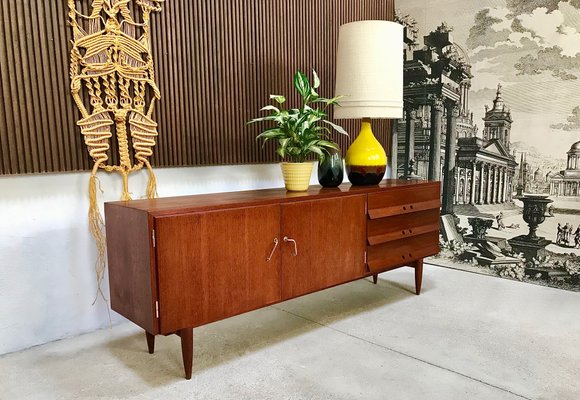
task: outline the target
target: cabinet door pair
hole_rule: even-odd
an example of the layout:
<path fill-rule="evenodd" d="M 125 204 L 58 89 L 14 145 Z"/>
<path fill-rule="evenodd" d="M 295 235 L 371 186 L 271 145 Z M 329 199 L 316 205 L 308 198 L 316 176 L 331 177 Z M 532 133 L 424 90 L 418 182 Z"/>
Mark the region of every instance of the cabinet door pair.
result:
<path fill-rule="evenodd" d="M 262 206 L 222 210 L 159 218 L 155 220 L 159 301 L 161 332 L 166 333 L 185 327 L 194 327 L 365 276 L 364 254 L 366 246 L 366 219 L 365 210 L 366 194 L 329 199 L 304 201 Z"/>

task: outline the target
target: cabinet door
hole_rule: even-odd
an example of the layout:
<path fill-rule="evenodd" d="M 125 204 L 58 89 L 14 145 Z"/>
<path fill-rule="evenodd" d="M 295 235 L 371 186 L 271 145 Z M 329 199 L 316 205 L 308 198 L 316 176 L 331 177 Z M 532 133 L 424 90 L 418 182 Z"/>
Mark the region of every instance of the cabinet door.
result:
<path fill-rule="evenodd" d="M 366 221 L 365 208 L 366 194 L 329 199 L 299 202 L 282 205 L 281 236 L 295 241 L 296 249 L 292 241 L 282 241 L 282 298 L 287 299 L 363 277 L 365 273 L 364 253 L 366 246 Z"/>
<path fill-rule="evenodd" d="M 274 246 L 274 239 L 279 236 L 280 205 L 235 209 L 160 218 L 155 223 L 157 242 L 157 263 L 159 287 L 160 324 L 162 333 L 171 332 L 184 327 L 194 327 L 264 306 L 280 300 L 280 260 L 279 245 L 271 260 L 266 261 Z"/>

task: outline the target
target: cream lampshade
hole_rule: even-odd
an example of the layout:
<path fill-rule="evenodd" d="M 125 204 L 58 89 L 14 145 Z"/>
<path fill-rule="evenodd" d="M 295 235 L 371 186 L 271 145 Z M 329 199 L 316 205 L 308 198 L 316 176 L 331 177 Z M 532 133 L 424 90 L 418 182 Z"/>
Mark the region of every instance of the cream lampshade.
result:
<path fill-rule="evenodd" d="M 343 95 L 341 106 L 334 109 L 334 117 L 338 119 L 362 119 L 361 132 L 348 149 L 345 161 L 349 180 L 355 185 L 377 184 L 381 181 L 386 170 L 387 159 L 385 151 L 373 134 L 370 122 L 371 118 L 402 118 L 403 114 L 403 25 L 388 21 L 358 21 L 340 26 L 336 68 L 336 95 Z"/>

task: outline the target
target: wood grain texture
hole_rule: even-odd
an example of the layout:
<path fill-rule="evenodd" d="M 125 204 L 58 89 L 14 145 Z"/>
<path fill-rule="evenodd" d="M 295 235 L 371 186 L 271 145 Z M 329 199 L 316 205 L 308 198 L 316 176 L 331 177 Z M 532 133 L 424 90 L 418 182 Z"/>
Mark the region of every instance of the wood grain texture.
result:
<path fill-rule="evenodd" d="M 436 231 L 413 237 L 385 243 L 368 247 L 368 265 L 371 272 L 376 273 L 396 268 L 405 265 L 409 265 L 416 260 L 437 254 L 439 251 L 439 233 Z"/>
<path fill-rule="evenodd" d="M 153 16 L 151 37 L 157 76 L 162 97 L 154 119 L 160 122 L 158 144 L 152 159 L 155 166 L 183 166 L 277 162 L 272 145 L 263 150 L 254 138 L 262 126 L 246 126 L 246 121 L 257 116 L 271 93 L 293 94 L 292 75 L 297 70 L 316 69 L 322 78 L 321 94 L 331 98 L 334 93 L 336 44 L 340 24 L 366 19 L 393 20 L 394 0 L 172 0 L 164 3 L 162 13 Z M 72 32 L 66 21 L 66 1 L 10 0 L 0 2 L 0 174 L 11 174 L 87 170 L 92 164 L 76 124 L 79 116 L 69 93 L 68 59 Z M 388 152 L 390 124 L 386 119 L 373 122 L 374 133 Z M 354 137 L 359 129 L 359 121 L 339 121 Z M 85 14 L 89 13 L 90 0 L 76 0 L 77 7 Z M 348 139 L 336 136 L 343 150 L 348 147 Z M 117 165 L 119 155 L 111 151 L 110 160 Z M 297 104 L 296 94 L 288 97 L 290 104 Z"/>
<path fill-rule="evenodd" d="M 154 354 L 155 346 L 155 335 L 152 334 L 146 331 L 145 332 L 148 349 L 149 354 Z"/>
<path fill-rule="evenodd" d="M 0 1 L 0 174 L 14 174 L 59 171 L 81 170 L 90 168 L 90 157 L 83 147 L 82 139 L 76 128 L 77 113 L 70 95 L 70 86 L 68 56 L 72 34 L 66 20 L 67 8 L 66 1 L 20 0 Z M 86 5 L 80 8 L 87 11 Z"/>
<path fill-rule="evenodd" d="M 393 216 L 388 218 L 372 219 L 368 220 L 368 244 L 373 245 L 415 236 L 434 231 L 439 231 L 439 209 L 429 210 Z"/>
<path fill-rule="evenodd" d="M 148 214 L 139 210 L 125 208 L 106 203 L 105 208 L 108 263 L 111 304 L 111 308 L 140 326 L 151 334 L 157 334 L 159 330 L 155 313 L 155 302 L 157 298 L 155 261 L 151 232 L 152 220 Z"/>
<path fill-rule="evenodd" d="M 368 204 L 368 211 L 370 219 L 374 219 L 397 215 L 413 213 L 427 210 L 440 208 L 440 182 L 426 182 L 422 185 L 410 185 L 406 187 L 401 187 L 397 190 L 369 193 Z"/>
<path fill-rule="evenodd" d="M 299 202 L 282 205 L 281 236 L 295 240 L 298 252 L 294 257 L 294 242 L 282 243 L 282 300 L 288 299 L 360 278 L 365 275 L 364 253 L 366 244 L 366 221 L 365 210 L 366 196 L 359 195 L 339 198 Z"/>
<path fill-rule="evenodd" d="M 416 295 L 420 295 L 422 286 L 423 268 L 423 259 L 419 259 L 412 265 L 415 269 L 415 281 Z"/>
<path fill-rule="evenodd" d="M 190 380 L 192 376 L 193 354 L 193 328 L 184 328 L 179 331 L 179 335 L 181 340 L 182 358 L 184 366 L 185 375 L 185 379 Z"/>
<path fill-rule="evenodd" d="M 431 194 L 432 199 L 436 199 L 439 182 L 394 180 L 384 180 L 379 185 L 367 186 L 352 186 L 346 183 L 337 188 L 323 188 L 319 186 L 310 186 L 308 190 L 303 192 L 290 192 L 282 188 L 256 190 L 209 194 L 137 200 L 112 202 L 111 204 L 138 209 L 151 213 L 155 217 L 228 208 L 235 206 L 239 207 L 292 202 L 306 200 L 312 200 L 360 194 L 379 194 L 391 189 L 408 189 L 407 195 L 422 188 L 427 188 Z"/>
<path fill-rule="evenodd" d="M 280 300 L 280 252 L 275 252 L 273 257 L 268 263 L 267 258 L 273 247 L 273 241 L 279 234 L 280 206 L 243 208 L 156 219 L 157 255 L 159 283 L 159 301 L 161 334 L 170 333 L 184 327 L 194 327 L 258 308 Z"/>

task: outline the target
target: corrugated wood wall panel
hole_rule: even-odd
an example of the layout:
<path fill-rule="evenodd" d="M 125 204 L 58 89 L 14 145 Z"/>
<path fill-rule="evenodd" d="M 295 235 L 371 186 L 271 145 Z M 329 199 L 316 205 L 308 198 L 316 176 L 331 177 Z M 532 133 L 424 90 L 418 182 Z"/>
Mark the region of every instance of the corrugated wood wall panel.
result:
<path fill-rule="evenodd" d="M 267 103 L 270 93 L 289 95 L 290 104 L 296 104 L 298 99 L 292 86 L 292 76 L 297 69 L 308 72 L 314 67 L 322 78 L 321 95 L 334 96 L 334 65 L 339 26 L 348 22 L 367 19 L 394 19 L 394 0 L 166 0 L 162 13 L 153 16 L 152 39 L 157 78 L 163 97 L 156 109 L 155 118 L 159 123 L 159 136 L 153 159 L 154 166 L 187 166 L 275 162 L 274 143 L 263 148 L 255 139 L 261 126 L 246 126 L 246 121 L 259 115 L 258 110 Z M 68 70 L 71 33 L 68 25 L 66 0 L 7 0 L 0 3 L 0 174 L 10 174 L 86 170 L 92 165 L 75 122 L 80 117 L 69 93 L 70 82 Z M 389 121 L 375 121 L 373 130 L 381 142 L 388 148 Z M 338 121 L 354 136 L 358 130 L 359 121 Z M 90 0 L 78 0 L 77 4 L 84 14 L 90 13 Z M 349 141 L 336 135 L 336 139 L 344 150 Z M 111 153 L 111 162 L 118 162 L 117 154 Z"/>

